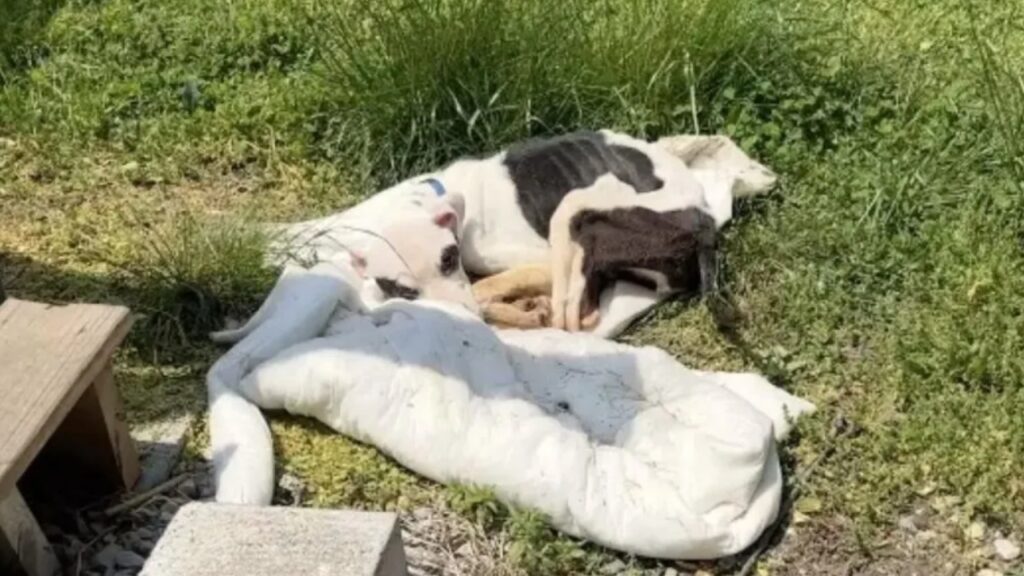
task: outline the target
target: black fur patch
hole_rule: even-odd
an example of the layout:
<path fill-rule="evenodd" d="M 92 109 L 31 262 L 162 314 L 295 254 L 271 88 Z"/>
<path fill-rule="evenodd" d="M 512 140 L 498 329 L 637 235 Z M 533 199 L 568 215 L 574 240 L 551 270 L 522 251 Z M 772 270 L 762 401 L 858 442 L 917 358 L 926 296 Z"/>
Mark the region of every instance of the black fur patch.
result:
<path fill-rule="evenodd" d="M 644 270 L 664 274 L 671 292 L 708 293 L 716 289 L 717 267 L 717 228 L 714 221 L 707 213 L 695 208 L 662 212 L 639 207 L 605 210 L 582 210 L 570 220 L 570 236 L 584 250 L 583 269 L 586 285 L 583 310 L 584 316 L 594 309 L 603 290 L 616 280 L 626 280 L 653 288 L 653 284 L 647 279 L 638 276 L 633 270 Z"/>
<path fill-rule="evenodd" d="M 442 252 L 441 259 L 439 265 L 439 271 L 445 276 L 449 276 L 457 272 L 460 264 L 460 254 L 458 246 L 454 244 L 446 247 Z"/>
<path fill-rule="evenodd" d="M 388 298 L 396 298 L 408 300 L 415 300 L 419 298 L 420 294 L 418 290 L 399 284 L 397 281 L 387 278 L 378 277 L 374 279 L 384 295 Z"/>
<path fill-rule="evenodd" d="M 602 175 L 610 173 L 642 193 L 660 189 L 665 183 L 655 175 L 652 161 L 643 153 L 631 147 L 607 144 L 603 133 L 584 131 L 544 140 L 526 142 L 509 148 L 504 160 L 516 189 L 519 207 L 530 226 L 543 238 L 548 238 L 551 217 L 566 194 L 573 190 L 590 186 Z"/>

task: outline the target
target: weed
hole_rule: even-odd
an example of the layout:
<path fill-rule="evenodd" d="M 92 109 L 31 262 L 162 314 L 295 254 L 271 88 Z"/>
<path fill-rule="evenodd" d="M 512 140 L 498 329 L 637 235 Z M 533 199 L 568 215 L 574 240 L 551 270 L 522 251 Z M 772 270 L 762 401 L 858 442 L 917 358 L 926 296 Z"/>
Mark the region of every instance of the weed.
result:
<path fill-rule="evenodd" d="M 225 316 L 243 317 L 253 311 L 273 280 L 273 271 L 266 263 L 268 236 L 256 227 L 231 219 L 220 219 L 216 222 L 202 222 L 194 215 L 186 213 L 167 225 L 141 237 L 139 248 L 130 255 L 126 265 L 135 298 L 135 308 L 146 315 L 146 324 L 135 333 L 151 337 L 154 343 L 186 345 L 191 341 L 223 326 Z"/>

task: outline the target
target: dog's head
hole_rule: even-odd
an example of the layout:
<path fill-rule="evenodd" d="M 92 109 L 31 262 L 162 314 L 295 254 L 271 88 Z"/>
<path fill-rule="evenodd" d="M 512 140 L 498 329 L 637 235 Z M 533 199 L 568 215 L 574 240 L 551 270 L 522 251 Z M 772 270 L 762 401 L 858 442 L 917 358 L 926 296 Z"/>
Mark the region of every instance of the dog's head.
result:
<path fill-rule="evenodd" d="M 376 243 L 364 257 L 364 276 L 374 279 L 383 296 L 390 298 L 416 299 L 421 298 L 450 302 L 461 305 L 478 314 L 479 309 L 471 290 L 471 284 L 462 266 L 459 242 L 460 227 L 464 211 L 462 198 L 457 195 L 435 193 L 434 185 L 422 184 L 402 195 L 401 201 L 393 203 L 393 210 L 381 230 L 382 242 Z"/>

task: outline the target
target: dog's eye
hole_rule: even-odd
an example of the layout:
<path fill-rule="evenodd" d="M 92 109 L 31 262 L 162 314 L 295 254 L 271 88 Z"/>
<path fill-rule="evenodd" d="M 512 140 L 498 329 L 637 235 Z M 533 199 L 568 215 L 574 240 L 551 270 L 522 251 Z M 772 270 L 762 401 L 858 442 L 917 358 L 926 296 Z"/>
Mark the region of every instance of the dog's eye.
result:
<path fill-rule="evenodd" d="M 453 244 L 445 248 L 442 253 L 439 269 L 444 276 L 449 276 L 458 270 L 460 262 L 460 255 L 458 246 Z"/>
<path fill-rule="evenodd" d="M 374 279 L 384 295 L 388 298 L 396 298 L 408 300 L 416 300 L 419 296 L 419 291 L 414 288 L 401 285 L 397 281 L 390 279 L 378 277 Z"/>

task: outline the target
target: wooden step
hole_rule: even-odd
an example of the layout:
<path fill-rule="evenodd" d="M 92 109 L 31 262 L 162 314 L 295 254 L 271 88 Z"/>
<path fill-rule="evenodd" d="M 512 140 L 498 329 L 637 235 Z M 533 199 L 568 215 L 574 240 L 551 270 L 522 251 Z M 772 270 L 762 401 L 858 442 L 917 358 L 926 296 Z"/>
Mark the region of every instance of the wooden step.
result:
<path fill-rule="evenodd" d="M 87 304 L 56 306 L 8 298 L 0 307 L 0 410 L 0 510 L 7 510 L 7 522 L 0 526 L 0 573 L 5 563 L 21 561 L 21 569 L 31 575 L 39 573 L 33 566 L 50 566 L 49 562 L 38 560 L 46 541 L 34 545 L 29 541 L 42 533 L 25 519 L 25 507 L 17 488 L 17 482 L 46 445 L 48 452 L 68 455 L 68 467 L 78 473 L 85 467 L 89 473 L 99 473 L 110 487 L 131 488 L 139 475 L 138 458 L 124 419 L 124 410 L 112 377 L 113 354 L 128 332 L 131 322 L 128 311 L 125 307 Z"/>

